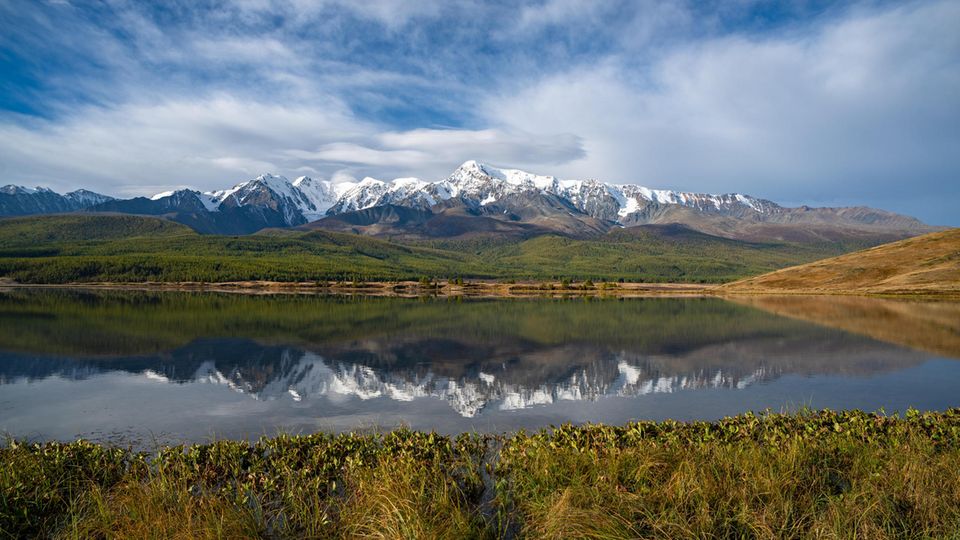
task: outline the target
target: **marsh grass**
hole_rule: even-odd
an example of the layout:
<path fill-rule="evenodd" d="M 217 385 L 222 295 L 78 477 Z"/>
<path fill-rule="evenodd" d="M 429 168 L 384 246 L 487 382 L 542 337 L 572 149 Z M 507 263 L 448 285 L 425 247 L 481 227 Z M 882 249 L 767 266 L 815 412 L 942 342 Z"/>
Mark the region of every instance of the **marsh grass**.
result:
<path fill-rule="evenodd" d="M 642 422 L 619 427 L 590 425 L 503 436 L 463 435 L 455 438 L 404 430 L 384 434 L 281 436 L 252 443 L 230 441 L 187 447 L 169 447 L 150 455 L 83 442 L 31 444 L 10 443 L 0 450 L 0 531 L 6 537 L 114 538 L 316 538 L 339 537 L 387 538 L 957 538 L 960 527 L 960 408 L 941 413 L 908 413 L 903 417 L 832 411 L 737 416 L 712 423 Z"/>

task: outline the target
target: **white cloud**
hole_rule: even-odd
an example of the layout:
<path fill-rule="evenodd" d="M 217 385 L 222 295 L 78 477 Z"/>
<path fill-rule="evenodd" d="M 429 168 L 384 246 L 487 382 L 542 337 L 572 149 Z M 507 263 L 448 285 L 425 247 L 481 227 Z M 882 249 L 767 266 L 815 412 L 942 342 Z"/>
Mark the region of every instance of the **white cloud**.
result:
<path fill-rule="evenodd" d="M 569 132 L 582 136 L 586 156 L 554 169 L 564 176 L 598 176 L 609 180 L 705 191 L 742 191 L 776 199 L 815 202 L 826 198 L 894 205 L 905 189 L 935 190 L 956 179 L 960 163 L 960 39 L 955 27 L 960 20 L 960 4 L 953 2 L 914 4 L 879 13 L 856 12 L 811 34 L 761 38 L 725 37 L 692 43 L 668 52 L 652 66 L 648 83 L 637 84 L 623 67 L 623 59 L 611 59 L 594 67 L 546 76 L 514 95 L 491 97 L 484 110 L 493 123 L 506 129 L 534 126 L 545 132 Z"/>
<path fill-rule="evenodd" d="M 300 63 L 296 53 L 285 44 L 274 38 L 258 38 L 246 36 L 248 37 L 231 37 L 215 39 L 210 37 L 204 37 L 196 40 L 192 45 L 193 52 L 202 59 L 226 64 L 237 63 L 265 63 L 282 64 L 289 69 L 291 63 L 295 64 Z"/>
<path fill-rule="evenodd" d="M 365 174 L 385 178 L 414 175 L 440 179 L 466 159 L 476 158 L 541 165 L 565 161 L 582 155 L 577 138 L 569 136 L 540 136 L 518 131 L 421 129 L 385 132 L 379 126 L 356 118 L 344 104 L 332 98 L 316 104 L 280 104 L 253 102 L 223 95 L 201 101 L 175 101 L 152 104 L 130 104 L 115 108 L 87 107 L 65 121 L 22 124 L 0 124 L 0 177 L 27 185 L 44 184 L 62 191 L 85 187 L 123 196 L 142 195 L 186 185 L 202 189 L 222 188 L 265 171 L 293 176 L 307 173 L 344 180 Z"/>
<path fill-rule="evenodd" d="M 354 143 L 335 142 L 322 145 L 317 151 L 291 150 L 287 153 L 295 158 L 310 162 L 327 162 L 364 165 L 378 167 L 386 166 L 408 168 L 427 163 L 429 158 L 422 152 L 415 150 L 381 150 Z"/>
<path fill-rule="evenodd" d="M 884 7 L 873 4 L 849 5 L 778 27 L 778 32 L 724 26 L 723 19 L 751 13 L 752 1 L 699 10 L 671 1 L 615 2 L 548 0 L 506 6 L 471 0 L 456 2 L 242 0 L 203 13 L 190 2 L 171 3 L 172 21 L 143 4 L 115 0 L 98 17 L 69 6 L 0 5 L 0 17 L 12 21 L 0 47 L 36 63 L 71 67 L 39 74 L 44 89 L 25 88 L 21 100 L 34 104 L 47 119 L 0 116 L 0 182 L 48 185 L 63 190 L 85 187 L 119 195 L 147 194 L 165 186 L 221 187 L 260 172 L 342 178 L 414 176 L 437 179 L 468 158 L 550 174 L 704 191 L 742 191 L 788 203 L 865 203 L 931 216 L 953 214 L 958 187 L 939 198 L 927 196 L 956 184 L 960 163 L 960 4 L 947 0 L 926 0 Z"/>

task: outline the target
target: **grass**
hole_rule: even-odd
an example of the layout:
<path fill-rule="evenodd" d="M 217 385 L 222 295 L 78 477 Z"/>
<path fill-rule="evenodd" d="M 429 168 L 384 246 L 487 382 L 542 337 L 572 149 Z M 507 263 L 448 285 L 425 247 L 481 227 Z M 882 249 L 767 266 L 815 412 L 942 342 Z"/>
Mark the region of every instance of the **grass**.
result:
<path fill-rule="evenodd" d="M 358 235 L 316 231 L 272 231 L 246 236 L 199 235 L 185 226 L 150 217 L 90 215 L 54 215 L 0 220 L 0 276 L 26 283 L 110 282 L 345 281 L 375 281 L 460 278 L 487 279 L 555 279 L 563 277 L 575 280 L 719 283 L 844 253 L 863 246 L 838 243 L 810 244 L 741 242 L 674 227 L 617 231 L 589 241 L 548 235 L 526 240 L 485 240 L 400 244 Z"/>
<path fill-rule="evenodd" d="M 905 416 L 830 411 L 736 416 L 712 423 L 642 422 L 619 427 L 590 425 L 500 436 L 462 435 L 454 438 L 404 430 L 384 434 L 283 436 L 250 443 L 227 441 L 189 447 L 170 447 L 148 454 L 83 442 L 28 444 L 12 442 L 0 450 L 0 533 L 7 536 L 180 538 L 307 537 L 443 538 L 811 538 L 952 538 L 960 533 L 960 408 L 940 413 L 907 412 Z"/>
<path fill-rule="evenodd" d="M 895 295 L 899 293 L 960 296 L 960 228 L 928 234 L 790 268 L 729 284 L 727 289 L 733 292 L 763 293 L 767 292 L 834 293 L 850 293 Z"/>

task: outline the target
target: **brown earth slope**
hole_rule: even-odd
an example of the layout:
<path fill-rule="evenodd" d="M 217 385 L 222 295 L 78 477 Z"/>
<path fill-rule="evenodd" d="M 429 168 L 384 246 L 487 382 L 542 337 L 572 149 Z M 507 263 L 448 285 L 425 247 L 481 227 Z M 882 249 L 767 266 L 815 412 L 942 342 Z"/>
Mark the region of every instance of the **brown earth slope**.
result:
<path fill-rule="evenodd" d="M 836 257 L 785 269 L 727 284 L 721 288 L 724 292 L 738 293 L 911 294 L 922 294 L 960 296 L 960 227 L 912 238 Z"/>

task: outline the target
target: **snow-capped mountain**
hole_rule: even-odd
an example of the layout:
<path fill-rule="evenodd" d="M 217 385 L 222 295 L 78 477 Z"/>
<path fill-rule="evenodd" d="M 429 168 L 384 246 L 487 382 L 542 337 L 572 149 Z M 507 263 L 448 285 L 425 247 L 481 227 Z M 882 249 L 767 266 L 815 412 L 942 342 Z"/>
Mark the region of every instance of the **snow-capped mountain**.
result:
<path fill-rule="evenodd" d="M 219 206 L 219 201 L 215 200 L 213 196 L 193 190 L 187 189 L 181 189 L 156 194 L 149 199 L 153 201 L 168 201 L 174 205 L 192 205 L 196 207 L 197 202 L 205 211 L 216 211 Z"/>
<path fill-rule="evenodd" d="M 358 182 L 333 183 L 304 176 L 292 182 L 282 176 L 265 174 L 226 189 L 203 193 L 193 191 L 209 211 L 217 211 L 223 208 L 247 206 L 264 207 L 280 212 L 289 226 L 315 221 L 326 216 L 390 205 L 421 209 L 428 209 L 451 201 L 475 209 L 517 205 L 511 198 L 526 194 L 551 195 L 587 216 L 615 223 L 627 220 L 652 204 L 684 206 L 702 211 L 751 211 L 761 214 L 780 208 L 774 203 L 739 194 L 713 195 L 649 189 L 641 186 L 608 184 L 593 180 L 564 180 L 513 169 L 500 169 L 468 160 L 447 178 L 432 182 L 416 178 L 402 178 L 386 181 L 368 177 Z M 185 190 L 160 193 L 150 199 L 157 200 L 172 196 Z"/>
<path fill-rule="evenodd" d="M 341 184 L 346 188 L 341 191 L 339 199 L 327 210 L 330 215 L 366 209 L 379 206 L 392 205 L 426 209 L 448 198 L 447 194 L 438 195 L 435 188 L 440 184 L 427 182 L 416 178 L 399 178 L 389 182 L 368 177 L 356 184 Z"/>
<path fill-rule="evenodd" d="M 230 189 L 212 192 L 208 194 L 217 205 L 224 208 L 241 207 L 255 207 L 268 208 L 281 214 L 286 225 L 293 226 L 306 223 L 307 219 L 304 215 L 304 210 L 309 209 L 315 211 L 315 205 L 303 192 L 284 177 L 268 174 L 264 174 L 254 179 L 237 185 Z"/>
<path fill-rule="evenodd" d="M 303 194 L 307 203 L 300 207 L 300 211 L 308 222 L 322 218 L 330 208 L 336 204 L 342 193 L 350 188 L 352 184 L 346 183 L 334 184 L 329 181 L 315 179 L 302 175 L 293 181 L 292 186 Z"/>
<path fill-rule="evenodd" d="M 770 201 L 738 193 L 716 195 L 649 188 L 632 184 L 613 184 L 591 179 L 564 179 L 467 161 L 445 178 L 433 181 L 407 177 L 386 181 L 369 177 L 357 182 L 334 182 L 303 176 L 291 181 L 284 177 L 267 173 L 225 189 L 206 192 L 184 189 L 159 193 L 150 198 L 117 200 L 82 189 L 62 196 L 44 188 L 0 187 L 0 216 L 88 210 L 162 215 L 206 233 L 247 234 L 268 227 L 291 227 L 314 223 L 313 227 L 365 234 L 419 236 L 426 229 L 430 236 L 459 236 L 476 229 L 485 234 L 563 234 L 571 236 L 601 234 L 612 228 L 651 224 L 681 224 L 708 234 L 762 241 L 770 232 L 769 227 L 758 232 L 756 225 L 816 227 L 893 232 L 903 237 L 933 230 L 916 219 L 870 208 L 785 208 Z M 370 209 L 399 207 L 418 212 L 417 220 L 397 220 L 397 211 L 369 212 Z M 777 240 L 790 236 L 777 228 Z M 822 240 L 823 230 L 807 234 Z M 366 212 L 346 219 L 337 216 Z"/>
<path fill-rule="evenodd" d="M 84 189 L 80 189 L 75 191 L 66 193 L 63 197 L 75 204 L 77 208 L 86 208 L 112 200 L 115 198 Z"/>
<path fill-rule="evenodd" d="M 32 188 L 14 185 L 7 185 L 0 188 L 0 216 L 11 216 L 68 212 L 84 209 L 114 199 L 110 197 L 82 189 L 61 195 L 49 189 L 41 187 Z"/>
<path fill-rule="evenodd" d="M 396 206 L 428 211 L 415 225 L 414 237 L 428 230 L 430 236 L 457 235 L 471 228 L 464 218 L 469 216 L 496 219 L 501 223 L 528 224 L 536 229 L 518 234 L 550 232 L 571 235 L 602 233 L 611 228 L 651 224 L 682 224 L 699 231 L 727 237 L 755 240 L 821 240 L 848 234 L 852 231 L 891 234 L 902 237 L 934 230 L 913 218 L 870 208 L 787 208 L 770 201 L 739 193 L 709 194 L 657 189 L 631 184 L 614 184 L 593 180 L 565 180 L 514 169 L 502 169 L 468 160 L 445 179 L 430 182 L 408 177 L 387 182 L 369 178 L 342 191 L 338 200 L 328 211 L 328 217 L 317 222 L 316 227 L 392 237 L 412 232 L 409 225 L 395 226 L 374 221 L 379 214 L 394 220 L 393 213 L 364 214 L 350 219 L 336 218 L 338 214 L 354 213 L 377 207 Z M 475 220 L 476 229 L 502 231 L 504 227 L 492 227 Z M 434 213 L 438 223 L 428 224 Z"/>
<path fill-rule="evenodd" d="M 253 179 L 242 182 L 228 189 L 203 193 L 195 190 L 184 189 L 159 193 L 149 198 L 154 201 L 174 201 L 179 200 L 191 205 L 198 200 L 208 212 L 217 212 L 223 209 L 247 207 L 273 210 L 281 215 L 285 226 L 293 226 L 316 220 L 326 215 L 327 210 L 338 201 L 340 193 L 349 189 L 351 185 L 340 184 L 335 185 L 328 181 L 316 180 L 306 176 L 302 176 L 291 182 L 285 177 L 269 174 L 263 174 Z"/>
<path fill-rule="evenodd" d="M 501 169 L 471 161 L 467 161 L 446 178 L 435 182 L 429 182 L 414 178 L 401 178 L 388 182 L 367 178 L 343 191 L 327 213 L 334 214 L 360 210 L 377 206 L 393 205 L 424 209 L 453 200 L 475 209 L 491 206 L 512 206 L 511 198 L 525 194 L 552 195 L 588 216 L 616 223 L 630 218 L 651 205 L 673 205 L 687 207 L 706 212 L 736 212 L 751 211 L 762 215 L 780 208 L 771 202 L 740 194 L 714 195 L 650 189 L 642 186 L 608 184 L 593 180 L 560 180 L 552 176 L 544 176 L 514 169 Z"/>

